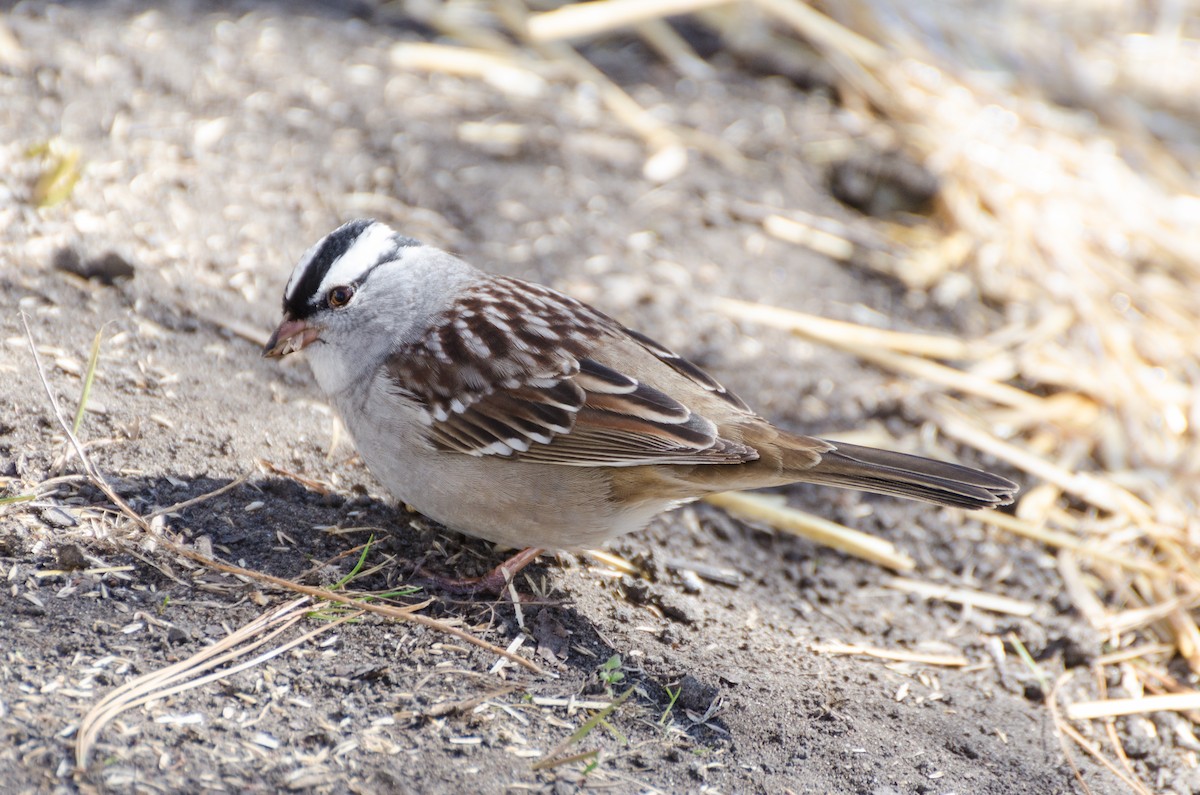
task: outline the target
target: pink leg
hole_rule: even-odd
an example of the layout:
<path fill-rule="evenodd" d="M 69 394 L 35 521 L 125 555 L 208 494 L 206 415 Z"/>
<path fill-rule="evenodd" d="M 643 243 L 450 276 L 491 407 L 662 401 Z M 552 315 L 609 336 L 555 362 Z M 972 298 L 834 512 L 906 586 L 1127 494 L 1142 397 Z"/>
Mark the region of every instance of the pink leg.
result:
<path fill-rule="evenodd" d="M 531 547 L 518 552 L 483 576 L 472 578 L 447 578 L 421 570 L 418 574 L 437 589 L 460 595 L 473 596 L 482 594 L 497 596 L 503 594 L 510 580 L 525 567 L 534 561 L 545 550 Z"/>

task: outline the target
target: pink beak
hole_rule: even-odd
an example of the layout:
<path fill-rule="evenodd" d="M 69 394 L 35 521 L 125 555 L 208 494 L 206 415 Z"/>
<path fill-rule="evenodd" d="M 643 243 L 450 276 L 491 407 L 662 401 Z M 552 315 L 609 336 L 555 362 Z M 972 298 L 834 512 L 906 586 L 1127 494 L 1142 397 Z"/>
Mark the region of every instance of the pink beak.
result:
<path fill-rule="evenodd" d="M 282 357 L 301 350 L 319 337 L 319 329 L 309 326 L 304 320 L 294 320 L 286 317 L 271 336 L 263 351 L 263 357 Z"/>

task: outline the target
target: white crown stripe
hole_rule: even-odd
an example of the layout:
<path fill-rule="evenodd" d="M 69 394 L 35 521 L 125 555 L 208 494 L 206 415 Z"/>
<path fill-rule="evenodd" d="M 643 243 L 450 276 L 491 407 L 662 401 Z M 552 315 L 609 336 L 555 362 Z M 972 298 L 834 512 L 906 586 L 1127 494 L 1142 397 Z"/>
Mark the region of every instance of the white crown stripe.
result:
<path fill-rule="evenodd" d="M 332 264 L 321 283 L 318 294 L 323 295 L 336 286 L 349 284 L 358 280 L 369 270 L 379 262 L 380 258 L 397 248 L 394 233 L 384 224 L 374 224 L 366 229 L 356 240 L 350 248 Z"/>

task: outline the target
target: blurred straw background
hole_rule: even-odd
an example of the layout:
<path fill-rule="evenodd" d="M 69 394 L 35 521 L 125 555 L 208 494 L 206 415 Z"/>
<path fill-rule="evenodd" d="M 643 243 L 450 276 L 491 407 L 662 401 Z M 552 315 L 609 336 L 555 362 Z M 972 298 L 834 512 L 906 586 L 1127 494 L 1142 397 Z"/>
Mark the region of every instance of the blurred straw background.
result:
<path fill-rule="evenodd" d="M 998 3 L 861 0 L 808 5 L 797 0 L 606 0 L 559 7 L 502 1 L 389 4 L 442 34 L 441 44 L 398 44 L 393 54 L 397 66 L 478 77 L 506 92 L 522 93 L 542 81 L 590 82 L 609 112 L 645 143 L 645 176 L 662 181 L 683 171 L 692 157 L 710 157 L 730 169 L 753 168 L 736 149 L 718 139 L 656 119 L 583 57 L 578 46 L 609 35 L 637 36 L 683 77 L 720 79 L 668 16 L 712 31 L 722 52 L 739 59 L 758 57 L 830 75 L 842 105 L 863 117 L 875 134 L 926 166 L 941 183 L 931 221 L 914 227 L 879 223 L 887 245 L 867 253 L 833 222 L 783 210 L 762 214 L 765 233 L 889 274 L 946 306 L 976 297 L 1004 312 L 1005 326 L 983 338 L 960 341 L 886 334 L 729 301 L 719 303 L 731 316 L 775 324 L 855 353 L 873 365 L 940 383 L 948 396 L 927 415 L 948 437 L 982 450 L 1024 472 L 1028 486 L 1012 516 L 996 513 L 979 517 L 1002 531 L 1035 539 L 1053 549 L 1076 611 L 1108 641 L 1090 682 L 1077 675 L 1046 700 L 1065 735 L 1124 774 L 1131 788 L 1142 792 L 1110 719 L 1115 715 L 1174 709 L 1186 718 L 1193 748 L 1200 715 L 1200 561 L 1200 286 L 1200 12 L 1200 3 L 1115 0 Z M 1125 698 L 1109 700 L 1104 689 L 1117 681 Z"/>

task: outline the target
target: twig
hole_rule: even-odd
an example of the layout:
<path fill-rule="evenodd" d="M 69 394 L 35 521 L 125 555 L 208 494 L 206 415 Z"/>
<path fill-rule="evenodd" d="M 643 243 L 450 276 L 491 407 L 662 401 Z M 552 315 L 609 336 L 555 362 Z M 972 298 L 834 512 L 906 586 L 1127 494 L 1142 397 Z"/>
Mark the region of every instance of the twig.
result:
<path fill-rule="evenodd" d="M 252 473 L 246 473 L 235 480 L 210 492 L 198 496 L 155 511 L 146 515 L 146 519 L 151 520 L 159 516 L 177 513 L 191 507 L 219 496 L 240 487 L 248 480 Z"/>

